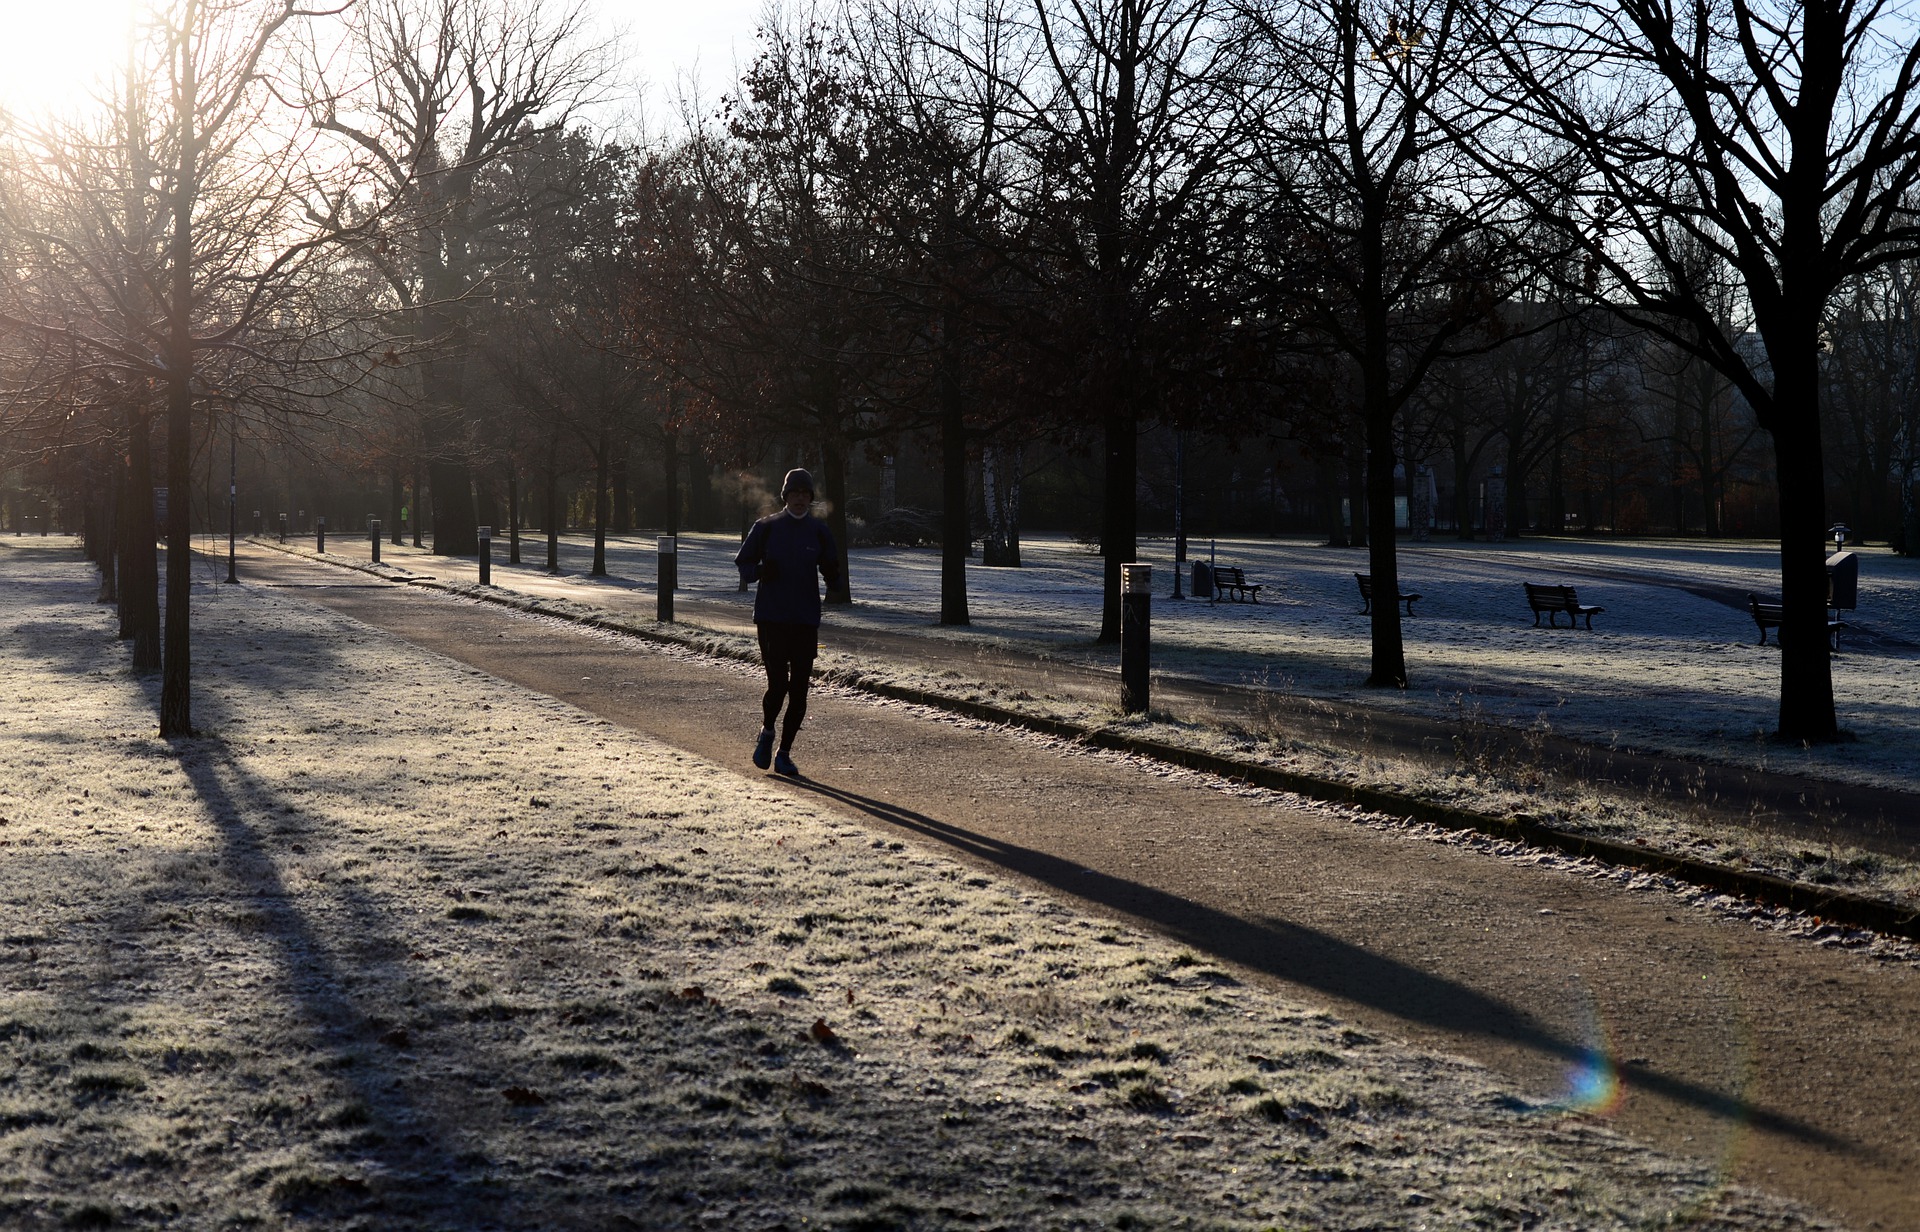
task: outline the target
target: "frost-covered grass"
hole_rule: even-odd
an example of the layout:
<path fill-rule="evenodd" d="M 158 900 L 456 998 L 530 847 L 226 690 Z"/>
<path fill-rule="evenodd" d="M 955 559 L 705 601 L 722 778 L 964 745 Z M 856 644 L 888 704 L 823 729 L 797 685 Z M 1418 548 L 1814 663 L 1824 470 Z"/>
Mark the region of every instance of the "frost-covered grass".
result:
<path fill-rule="evenodd" d="M 1210 549 L 1264 585 L 1259 604 L 1170 602 L 1170 544 L 1144 540 L 1141 556 L 1155 565 L 1154 662 L 1158 671 L 1376 707 L 1538 728 L 1580 739 L 1893 787 L 1920 788 L 1920 560 L 1862 548 L 1860 596 L 1832 668 L 1842 724 L 1858 738 L 1853 743 L 1808 749 L 1767 742 L 1777 713 L 1779 650 L 1756 644 L 1757 629 L 1743 606 L 1746 591 L 1777 597 L 1777 550 L 1763 544 L 1674 540 L 1529 539 L 1498 544 L 1441 541 L 1400 545 L 1402 588 L 1424 595 L 1404 627 L 1411 688 L 1404 693 L 1360 688 L 1368 665 L 1370 622 L 1361 615 L 1353 572 L 1367 570 L 1366 554 L 1299 540 L 1233 539 Z M 1036 537 L 1023 544 L 1023 569 L 969 568 L 971 625 L 960 631 L 937 626 L 939 561 L 933 550 L 873 548 L 852 553 L 853 605 L 831 613 L 833 623 L 1039 651 L 1060 659 L 1112 665 L 1115 651 L 1093 645 L 1099 610 L 1100 558 L 1070 538 Z M 678 569 L 685 597 L 746 604 L 730 561 L 738 543 L 728 535 L 681 535 Z M 584 595 L 636 586 L 652 595 L 654 538 L 637 534 L 609 541 L 609 583 L 584 579 L 591 544 L 575 537 L 563 540 L 563 563 Z M 1584 602 L 1605 606 L 1591 630 L 1533 628 L 1520 583 L 1525 580 L 1575 584 Z M 469 581 L 471 567 L 389 546 L 389 559 Z M 1737 607 L 1689 592 L 1688 587 L 1734 597 Z M 514 586 L 520 574 L 501 566 L 495 584 Z M 544 560 L 542 541 L 528 540 L 526 560 Z M 1204 560 L 1210 545 L 1199 539 L 1191 554 Z"/>
<path fill-rule="evenodd" d="M 1684 783 L 1664 796 L 1620 794 L 1548 773 L 1521 752 L 1498 751 L 1489 729 L 1519 726 L 1534 740 L 1552 735 L 1913 790 L 1920 778 L 1920 561 L 1864 550 L 1860 607 L 1834 661 L 1836 692 L 1856 742 L 1820 748 L 1782 747 L 1763 738 L 1776 706 L 1778 647 L 1756 645 L 1749 615 L 1678 587 L 1730 594 L 1766 593 L 1777 552 L 1751 545 L 1675 540 L 1402 545 L 1405 587 L 1423 595 L 1405 629 L 1417 688 L 1402 694 L 1354 687 L 1366 669 L 1368 619 L 1359 615 L 1352 571 L 1365 568 L 1364 554 L 1293 541 L 1237 540 L 1216 550 L 1268 584 L 1261 604 L 1155 603 L 1155 662 L 1161 674 L 1259 685 L 1273 702 L 1244 717 L 1200 714 L 1123 717 L 1109 701 L 1027 690 L 992 680 L 989 666 L 962 672 L 828 651 L 819 664 L 830 680 L 891 683 L 1256 762 L 1327 780 L 1361 784 L 1497 816 L 1524 815 L 1570 832 L 1646 844 L 1672 853 L 1908 903 L 1920 902 L 1920 864 L 1855 842 L 1845 817 L 1817 839 L 1750 824 Z M 938 592 L 938 559 L 928 550 L 862 549 L 854 556 L 856 604 L 830 613 L 832 623 L 1029 650 L 1053 659 L 1110 666 L 1114 651 L 1094 647 L 1099 560 L 1078 543 L 1056 538 L 1027 543 L 1023 569 L 970 569 L 973 623 L 964 633 L 930 623 Z M 495 568 L 495 585 L 536 595 L 550 611 L 623 613 L 636 628 L 652 627 L 653 539 L 633 535 L 609 541 L 609 579 L 548 579 L 529 569 Z M 1457 756 L 1448 767 L 1318 735 L 1294 704 L 1320 702 L 1415 711 L 1437 721 Z M 735 585 L 728 536 L 681 536 L 680 572 L 688 598 L 749 605 Z M 1593 631 L 1532 628 L 1519 580 L 1566 581 L 1606 608 Z M 472 567 L 390 546 L 388 560 L 466 586 Z M 702 630 L 694 616 L 675 635 L 721 653 L 752 655 L 752 639 L 723 630 Z M 591 544 L 563 539 L 563 567 L 584 572 Z M 529 541 L 526 560 L 544 560 L 542 544 Z"/>
<path fill-rule="evenodd" d="M 0 1226 L 487 1228 L 1313 1228 L 1502 1226 L 1804 1228 L 1820 1220 L 1619 1139 L 1578 1113 L 1502 1091 L 1479 1068 L 1370 1036 L 1321 1011 L 1246 985 L 1218 965 L 905 842 L 883 839 L 813 805 L 268 590 L 210 585 L 196 590 L 200 738 L 169 744 L 153 737 L 153 682 L 132 677 L 82 565 L 42 544 L 0 546 L 0 920 Z"/>

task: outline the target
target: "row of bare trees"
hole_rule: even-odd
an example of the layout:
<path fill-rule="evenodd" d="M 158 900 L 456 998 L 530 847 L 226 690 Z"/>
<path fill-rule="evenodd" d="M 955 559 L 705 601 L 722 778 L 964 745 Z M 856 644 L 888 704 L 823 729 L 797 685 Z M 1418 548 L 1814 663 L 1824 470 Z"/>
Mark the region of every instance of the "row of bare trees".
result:
<path fill-rule="evenodd" d="M 1850 0 L 1193 0 L 826 0 L 769 16 L 755 60 L 717 103 L 686 100 L 675 132 L 608 141 L 573 123 L 610 78 L 573 0 L 366 0 L 321 12 L 286 0 L 158 0 L 104 120 L 10 130 L 0 205 L 9 448 L 84 452 L 108 476 L 119 588 L 141 661 L 150 422 L 164 422 L 170 491 L 186 493 L 192 444 L 220 414 L 266 429 L 325 412 L 403 489 L 433 491 L 435 550 L 467 554 L 503 487 L 515 528 L 528 476 L 546 499 L 550 567 L 562 473 L 591 468 L 598 549 L 616 473 L 635 438 L 659 442 L 670 495 L 682 449 L 742 463 L 785 441 L 817 464 L 844 545 L 850 459 L 919 438 L 942 459 L 942 622 L 965 624 L 969 460 L 993 481 L 1002 559 L 1006 481 L 1033 440 L 1080 441 L 1099 453 L 1104 640 L 1117 639 L 1119 566 L 1137 554 L 1141 432 L 1152 426 L 1295 440 L 1319 458 L 1347 457 L 1375 586 L 1396 585 L 1396 477 L 1436 453 L 1462 460 L 1497 439 L 1515 481 L 1557 468 L 1609 416 L 1686 457 L 1708 518 L 1739 456 L 1742 407 L 1774 447 L 1786 614 L 1779 732 L 1797 740 L 1838 734 L 1825 637 L 1823 404 L 1845 403 L 1848 457 L 1877 478 L 1915 464 L 1911 272 L 1920 256 L 1913 204 L 1920 167 L 1920 56 L 1893 8 Z M 187 502 L 170 504 L 165 731 L 186 731 Z M 1369 684 L 1409 683 L 1398 610 L 1374 614 Z"/>

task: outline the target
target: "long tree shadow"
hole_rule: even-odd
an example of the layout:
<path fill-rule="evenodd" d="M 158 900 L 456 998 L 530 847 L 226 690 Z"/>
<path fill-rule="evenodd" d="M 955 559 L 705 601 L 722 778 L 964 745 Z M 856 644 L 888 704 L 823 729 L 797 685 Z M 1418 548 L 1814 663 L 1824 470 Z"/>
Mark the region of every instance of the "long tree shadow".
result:
<path fill-rule="evenodd" d="M 220 845 L 220 869 L 233 885 L 233 901 L 243 908 L 276 955 L 282 974 L 280 989 L 300 1005 L 307 1044 L 351 1090 L 381 1139 L 373 1149 L 396 1183 L 374 1192 L 375 1209 L 443 1216 L 470 1202 L 470 1214 L 492 1224 L 509 1215 L 513 1203 L 505 1194 L 462 1195 L 448 1182 L 463 1173 L 458 1131 L 408 1093 L 408 1084 L 417 1076 L 402 1054 L 376 1046 L 376 1037 L 391 1025 L 378 1015 L 387 998 L 372 992 L 373 1006 L 361 1005 L 351 986 L 405 988 L 416 998 L 422 990 L 401 965 L 409 949 L 386 928 L 387 914 L 351 886 L 332 886 L 326 892 L 352 914 L 353 924 L 336 932 L 352 939 L 353 955 L 344 961 L 314 929 L 287 888 L 266 841 L 249 819 L 278 815 L 299 826 L 299 810 L 250 775 L 220 739 L 203 737 L 173 742 L 178 764 L 205 806 Z M 340 1161 L 349 1172 L 360 1154 Z"/>
<path fill-rule="evenodd" d="M 791 785 L 893 825 L 934 839 L 977 858 L 1109 908 L 1150 922 L 1163 933 L 1240 965 L 1441 1031 L 1509 1042 L 1573 1067 L 1589 1065 L 1594 1053 L 1588 1044 L 1565 1038 L 1525 1010 L 1477 990 L 1357 946 L 1326 933 L 1277 918 L 1250 920 L 1135 881 L 1093 870 L 1051 854 L 983 835 L 903 807 L 809 779 L 796 779 Z M 1832 1149 L 1870 1153 L 1871 1148 L 1732 1095 L 1630 1061 L 1620 1067 L 1622 1081 L 1713 1115 Z"/>

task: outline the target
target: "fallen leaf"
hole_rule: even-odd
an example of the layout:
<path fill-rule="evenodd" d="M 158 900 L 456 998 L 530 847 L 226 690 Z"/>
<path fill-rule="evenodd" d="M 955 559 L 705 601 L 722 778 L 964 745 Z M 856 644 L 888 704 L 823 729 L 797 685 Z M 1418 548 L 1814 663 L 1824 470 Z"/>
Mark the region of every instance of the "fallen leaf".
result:
<path fill-rule="evenodd" d="M 522 1107 L 546 1105 L 547 1100 L 537 1092 L 529 1088 L 521 1086 L 513 1086 L 505 1089 L 502 1093 L 505 1099 L 511 1104 Z"/>
<path fill-rule="evenodd" d="M 809 1034 L 812 1039 L 824 1045 L 832 1046 L 839 1042 L 838 1036 L 823 1018 L 818 1018 L 810 1029 Z"/>

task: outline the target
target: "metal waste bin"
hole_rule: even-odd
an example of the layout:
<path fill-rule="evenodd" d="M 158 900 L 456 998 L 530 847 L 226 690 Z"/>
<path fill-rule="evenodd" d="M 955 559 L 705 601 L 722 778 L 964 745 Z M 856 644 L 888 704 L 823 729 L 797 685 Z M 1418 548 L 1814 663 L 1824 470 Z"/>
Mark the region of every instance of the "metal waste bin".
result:
<path fill-rule="evenodd" d="M 1192 568 L 1191 594 L 1195 599 L 1204 598 L 1211 599 L 1213 596 L 1212 569 L 1207 561 L 1195 561 Z"/>

